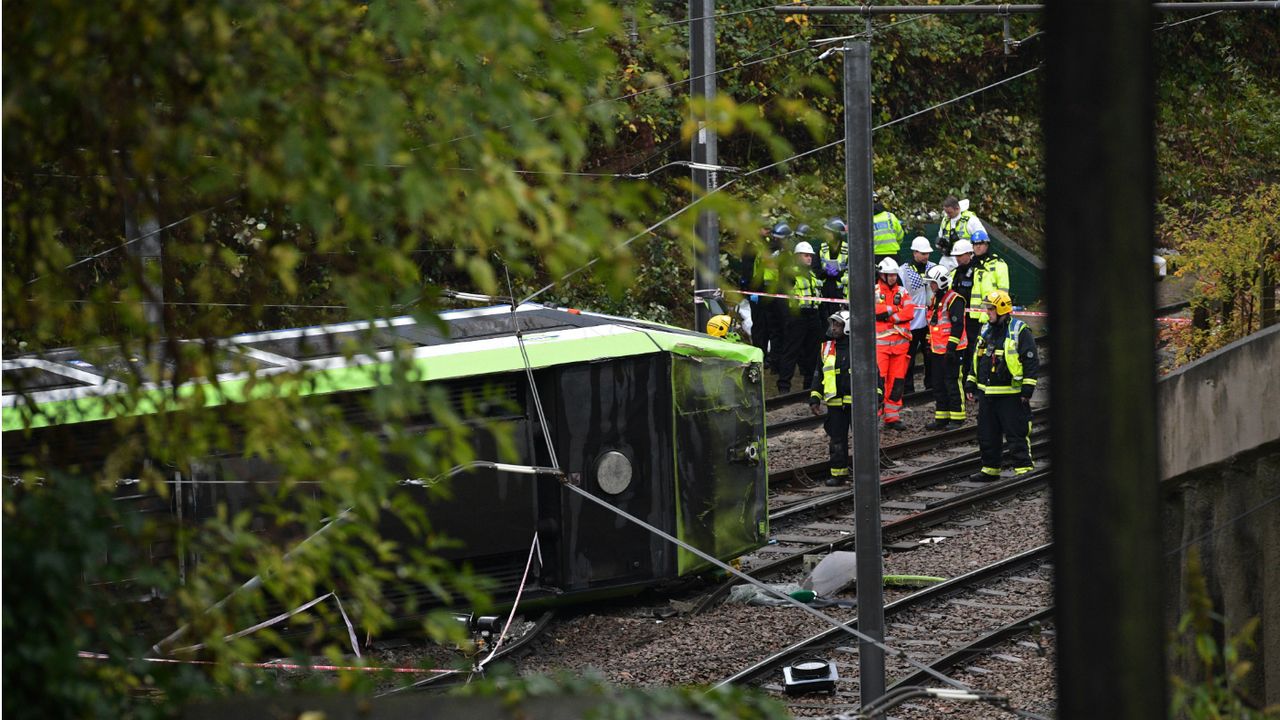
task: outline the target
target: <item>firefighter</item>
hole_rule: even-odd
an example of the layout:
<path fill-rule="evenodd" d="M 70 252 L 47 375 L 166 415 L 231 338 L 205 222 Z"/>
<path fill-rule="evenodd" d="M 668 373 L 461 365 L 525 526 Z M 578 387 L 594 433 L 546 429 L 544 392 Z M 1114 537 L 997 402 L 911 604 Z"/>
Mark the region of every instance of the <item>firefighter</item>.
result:
<path fill-rule="evenodd" d="M 974 341 L 986 318 L 983 312 L 973 313 L 974 305 L 980 305 L 982 296 L 974 294 L 974 275 L 976 268 L 972 244 L 967 240 L 959 240 L 952 246 L 951 255 L 955 262 L 955 267 L 952 271 L 950 287 L 964 300 L 969 310 L 965 320 L 966 335 L 971 341 L 961 356 L 961 379 L 967 374 L 967 369 L 971 364 Z"/>
<path fill-rule="evenodd" d="M 706 327 L 707 334 L 713 337 L 722 338 L 734 342 L 741 342 L 741 336 L 736 323 L 730 315 L 720 314 L 711 317 L 708 321 Z"/>
<path fill-rule="evenodd" d="M 1001 470 L 1002 440 L 1008 444 L 1015 474 L 1023 474 L 1035 469 L 1030 447 L 1030 403 L 1036 387 L 1036 378 L 1039 368 L 1038 354 L 1032 331 L 1023 321 L 1012 317 L 1012 302 L 1007 292 L 998 290 L 985 295 L 983 307 L 989 319 L 977 338 L 965 385 L 969 402 L 978 401 L 978 438 L 983 467 L 969 478 L 975 481 L 990 481 L 998 478 Z"/>
<path fill-rule="evenodd" d="M 777 386 L 779 394 L 789 393 L 791 389 L 791 379 L 798 365 L 803 389 L 809 389 L 810 377 L 816 364 L 823 331 L 820 315 L 820 286 L 811 266 L 815 255 L 811 244 L 805 240 L 796 244 L 794 251 L 795 275 L 792 287 L 792 296 L 785 317 L 782 351 L 777 367 Z"/>
<path fill-rule="evenodd" d="M 898 263 L 892 258 L 883 258 L 877 266 L 878 278 L 875 289 L 875 321 L 877 358 L 880 378 L 879 387 L 883 401 L 880 412 L 885 430 L 902 431 L 901 416 L 903 392 L 911 335 L 909 327 L 914 315 L 914 305 L 908 292 L 899 282 Z"/>
<path fill-rule="evenodd" d="M 842 219 L 834 218 L 825 222 L 824 229 L 828 231 L 830 239 L 821 242 L 818 257 L 814 269 L 822 282 L 822 297 L 841 299 L 847 298 L 846 275 L 848 260 L 847 226 Z M 822 314 L 828 317 L 840 309 L 842 303 L 824 303 Z"/>
<path fill-rule="evenodd" d="M 816 369 L 812 378 L 809 405 L 814 416 L 822 414 L 821 406 L 825 403 L 828 412 L 823 427 L 829 438 L 829 456 L 830 474 L 825 484 L 834 487 L 846 482 L 850 474 L 849 434 L 851 419 L 851 365 L 849 353 L 849 311 L 839 311 L 828 317 L 827 339 L 823 344 L 820 354 L 822 365 Z"/>
<path fill-rule="evenodd" d="M 891 212 L 887 211 L 877 195 L 873 195 L 873 252 L 877 263 L 886 258 L 896 258 L 905 233 L 899 218 Z"/>
<path fill-rule="evenodd" d="M 966 301 L 951 286 L 951 274 L 943 266 L 932 266 L 927 273 L 933 291 L 933 297 L 927 309 L 927 323 L 930 347 L 930 360 L 933 366 L 935 405 L 935 419 L 924 427 L 929 430 L 941 430 L 951 426 L 962 426 L 966 419 L 961 373 L 962 351 L 969 345 L 966 330 Z"/>

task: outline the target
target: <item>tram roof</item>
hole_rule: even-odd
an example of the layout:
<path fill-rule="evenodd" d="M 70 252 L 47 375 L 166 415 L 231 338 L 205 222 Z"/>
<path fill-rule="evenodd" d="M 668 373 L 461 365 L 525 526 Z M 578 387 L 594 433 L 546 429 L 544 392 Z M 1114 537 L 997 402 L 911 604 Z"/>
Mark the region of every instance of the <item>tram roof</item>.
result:
<path fill-rule="evenodd" d="M 498 306 L 441 312 L 436 319 L 422 321 L 410 316 L 242 334 L 217 341 L 217 378 L 191 381 L 177 389 L 178 398 L 200 397 L 206 407 L 266 397 L 285 391 L 305 395 L 369 389 L 386 381 L 397 352 L 409 360 L 422 382 L 523 370 L 527 353 L 529 366 L 537 368 L 660 352 L 718 357 L 745 362 L 760 361 L 759 349 L 667 325 L 526 302 L 517 308 Z M 95 353 L 66 349 L 3 360 L 3 431 L 98 420 L 119 416 L 117 398 L 125 394 L 129 377 L 142 377 L 141 400 L 128 414 L 143 414 L 161 409 L 174 389 L 136 358 L 125 357 L 118 348 Z M 301 372 L 309 381 L 283 390 L 254 380 L 277 375 L 294 378 Z M 524 342 L 524 354 L 516 337 L 517 326 Z"/>

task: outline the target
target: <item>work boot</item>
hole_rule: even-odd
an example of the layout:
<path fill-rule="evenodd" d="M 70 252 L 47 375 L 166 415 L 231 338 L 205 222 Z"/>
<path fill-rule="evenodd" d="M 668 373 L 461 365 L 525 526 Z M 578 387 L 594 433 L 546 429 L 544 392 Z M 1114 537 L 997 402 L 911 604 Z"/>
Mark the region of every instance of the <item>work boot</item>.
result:
<path fill-rule="evenodd" d="M 998 475 L 994 475 L 986 473 L 982 471 L 979 471 L 969 476 L 968 480 L 972 482 L 991 482 L 998 481 L 1001 477 Z"/>
<path fill-rule="evenodd" d="M 901 432 L 905 430 L 901 422 L 892 422 L 890 423 L 885 423 L 883 426 L 884 430 L 888 431 L 897 432 Z"/>
<path fill-rule="evenodd" d="M 943 430 L 949 427 L 951 421 L 944 419 L 937 419 L 925 424 L 924 429 L 932 431 Z"/>
<path fill-rule="evenodd" d="M 829 487 L 839 487 L 845 484 L 845 478 L 841 477 L 828 477 L 825 481 L 825 485 Z"/>
<path fill-rule="evenodd" d="M 965 426 L 966 422 L 965 420 L 953 420 L 955 419 L 949 421 L 950 427 L 955 428 L 959 428 Z"/>

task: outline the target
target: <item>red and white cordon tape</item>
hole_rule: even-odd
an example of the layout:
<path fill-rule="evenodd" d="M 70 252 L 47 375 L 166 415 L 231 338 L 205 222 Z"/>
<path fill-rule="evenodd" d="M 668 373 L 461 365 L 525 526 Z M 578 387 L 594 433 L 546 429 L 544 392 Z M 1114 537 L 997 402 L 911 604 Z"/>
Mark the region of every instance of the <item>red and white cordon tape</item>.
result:
<path fill-rule="evenodd" d="M 308 665 L 288 663 L 257 663 L 237 662 L 233 666 L 247 668 L 286 670 L 332 671 L 381 672 L 409 674 L 439 674 L 457 672 L 453 670 L 394 667 L 321 665 Z M 151 663 L 194 665 L 217 665 L 215 661 L 191 660 L 164 658 L 144 657 L 140 660 Z M 84 659 L 109 660 L 110 656 L 100 653 L 80 651 L 77 656 Z"/>
<path fill-rule="evenodd" d="M 786 294 L 729 290 L 724 292 L 745 296 L 758 296 L 800 301 L 813 301 L 829 303 L 848 304 L 848 300 L 844 298 L 834 298 L 792 295 Z M 1014 310 L 1013 315 L 1024 317 L 1049 317 L 1049 312 Z M 1167 317 L 1157 317 L 1156 322 L 1179 323 L 1188 323 L 1192 321 L 1188 318 Z M 701 296 L 695 296 L 696 301 L 701 301 Z"/>

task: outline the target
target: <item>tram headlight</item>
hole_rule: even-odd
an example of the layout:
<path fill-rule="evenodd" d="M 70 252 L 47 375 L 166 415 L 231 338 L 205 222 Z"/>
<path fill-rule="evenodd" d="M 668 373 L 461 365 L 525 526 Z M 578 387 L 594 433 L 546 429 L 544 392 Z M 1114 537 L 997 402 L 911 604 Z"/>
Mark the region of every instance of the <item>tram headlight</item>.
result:
<path fill-rule="evenodd" d="M 633 467 L 629 458 L 624 454 L 618 451 L 607 451 L 599 456 L 595 463 L 595 476 L 600 489 L 606 493 L 613 495 L 617 495 L 627 490 L 632 482 L 633 474 Z"/>

